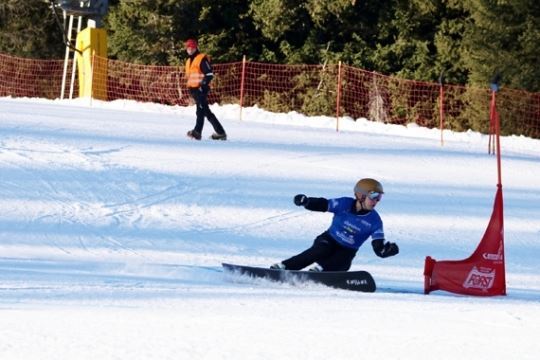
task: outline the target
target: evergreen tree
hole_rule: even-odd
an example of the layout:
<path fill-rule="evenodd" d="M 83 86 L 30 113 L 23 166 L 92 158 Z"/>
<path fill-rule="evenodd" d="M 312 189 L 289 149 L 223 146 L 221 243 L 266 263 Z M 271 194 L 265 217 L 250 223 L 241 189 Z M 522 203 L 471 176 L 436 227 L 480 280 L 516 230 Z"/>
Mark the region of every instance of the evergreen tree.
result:
<path fill-rule="evenodd" d="M 329 51 L 325 54 L 326 59 L 340 60 L 348 64 L 368 69 L 375 69 L 374 58 L 374 53 L 379 40 L 379 25 L 387 20 L 392 12 L 392 0 L 385 0 L 381 1 L 371 0 L 358 1 L 352 0 L 344 0 L 333 2 L 326 2 L 322 0 L 310 0 L 308 8 L 310 16 L 315 26 L 316 34 L 313 38 L 322 40 L 318 45 L 320 49 L 325 45 L 329 44 Z M 323 51 L 318 51 L 322 55 Z M 319 61 L 324 60 L 319 57 Z"/>
<path fill-rule="evenodd" d="M 166 64 L 174 60 L 175 48 L 173 20 L 172 14 L 179 10 L 173 2 L 165 0 L 152 1 L 137 0 L 121 1 L 117 5 L 110 7 L 107 19 L 109 56 L 123 61 L 146 64 Z"/>
<path fill-rule="evenodd" d="M 202 45 L 202 50 L 211 55 L 214 62 L 233 62 L 240 61 L 244 55 L 251 59 L 258 60 L 263 48 L 260 33 L 254 26 L 251 18 L 249 15 L 249 2 L 242 0 L 223 0 L 217 2 L 213 0 L 204 0 L 194 11 L 187 14 L 192 20 L 191 26 L 187 29 L 181 22 L 177 32 L 182 34 L 187 32 L 192 36 L 197 37 Z"/>
<path fill-rule="evenodd" d="M 383 73 L 394 74 L 404 78 L 429 81 L 437 81 L 441 73 L 445 72 L 445 77 L 451 81 L 463 83 L 466 79 L 466 71 L 459 58 L 464 17 L 466 13 L 459 7 L 461 1 L 429 0 L 396 0 L 391 3 L 391 13 L 386 15 L 379 28 L 373 56 L 374 68 Z"/>
<path fill-rule="evenodd" d="M 214 62 L 240 61 L 243 54 L 260 52 L 259 38 L 247 18 L 248 7 L 245 1 L 235 0 L 229 0 L 216 2 L 211 0 L 186 0 L 181 2 L 172 0 L 156 0 L 151 2 L 144 0 L 133 0 L 129 1 L 120 1 L 118 5 L 111 7 L 108 18 L 110 56 L 126 61 L 149 64 L 168 64 L 172 65 L 182 63 L 185 56 L 183 42 L 189 38 L 197 38 L 203 51 L 210 54 Z"/>
<path fill-rule="evenodd" d="M 42 0 L 2 0 L 0 3 L 0 52 L 22 57 L 35 58 L 61 58 L 63 54 L 65 47 L 63 43 L 62 34 L 56 23 L 51 11 L 49 2 Z"/>
<path fill-rule="evenodd" d="M 538 58 L 540 39 L 540 3 L 535 0 L 469 0 L 465 5 L 471 16 L 466 29 L 464 40 L 463 60 L 470 71 L 470 83 L 485 86 L 496 73 L 501 73 L 504 85 L 513 88 L 517 88 L 540 92 L 540 67 L 538 67 Z"/>
<path fill-rule="evenodd" d="M 465 84 L 468 80 L 468 70 L 462 58 L 463 40 L 464 33 L 469 17 L 468 12 L 464 9 L 462 0 L 447 0 L 442 2 L 442 8 L 443 14 L 437 27 L 437 31 L 434 37 L 434 45 L 436 49 L 435 62 L 435 73 L 444 75 L 445 82 L 455 84 Z"/>

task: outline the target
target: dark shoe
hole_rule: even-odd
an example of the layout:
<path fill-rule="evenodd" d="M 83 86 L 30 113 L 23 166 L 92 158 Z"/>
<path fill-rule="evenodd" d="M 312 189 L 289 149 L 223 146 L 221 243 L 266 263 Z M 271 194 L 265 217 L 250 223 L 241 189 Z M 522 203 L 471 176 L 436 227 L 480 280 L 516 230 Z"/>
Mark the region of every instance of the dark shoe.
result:
<path fill-rule="evenodd" d="M 210 138 L 213 140 L 227 140 L 227 136 L 226 133 L 221 134 L 215 133 L 213 134 L 212 134 Z"/>
<path fill-rule="evenodd" d="M 201 140 L 201 135 L 198 131 L 194 130 L 189 130 L 186 135 L 190 138 L 197 140 Z"/>

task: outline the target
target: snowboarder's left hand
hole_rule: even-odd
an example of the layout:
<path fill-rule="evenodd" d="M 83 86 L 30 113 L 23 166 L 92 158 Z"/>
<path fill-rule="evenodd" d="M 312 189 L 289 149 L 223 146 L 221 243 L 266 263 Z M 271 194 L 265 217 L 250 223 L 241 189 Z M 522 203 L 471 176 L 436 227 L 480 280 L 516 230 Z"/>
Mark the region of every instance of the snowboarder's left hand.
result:
<path fill-rule="evenodd" d="M 308 199 L 306 195 L 302 194 L 299 194 L 294 197 L 294 201 L 295 205 L 300 206 L 304 206 L 308 203 Z"/>
<path fill-rule="evenodd" d="M 397 255 L 399 252 L 399 248 L 396 243 L 388 242 L 385 243 L 383 239 L 372 240 L 372 246 L 374 251 L 376 255 L 382 258 L 384 258 Z"/>

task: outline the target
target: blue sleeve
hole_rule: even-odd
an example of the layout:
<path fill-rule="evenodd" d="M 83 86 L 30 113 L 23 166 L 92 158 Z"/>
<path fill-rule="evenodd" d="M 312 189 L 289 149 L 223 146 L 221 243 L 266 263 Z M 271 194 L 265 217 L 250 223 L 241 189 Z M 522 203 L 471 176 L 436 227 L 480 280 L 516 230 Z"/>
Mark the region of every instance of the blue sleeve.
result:
<path fill-rule="evenodd" d="M 372 240 L 384 239 L 385 238 L 382 221 L 379 216 L 377 216 L 378 220 L 378 221 L 374 223 L 374 227 L 372 232 L 371 235 Z"/>

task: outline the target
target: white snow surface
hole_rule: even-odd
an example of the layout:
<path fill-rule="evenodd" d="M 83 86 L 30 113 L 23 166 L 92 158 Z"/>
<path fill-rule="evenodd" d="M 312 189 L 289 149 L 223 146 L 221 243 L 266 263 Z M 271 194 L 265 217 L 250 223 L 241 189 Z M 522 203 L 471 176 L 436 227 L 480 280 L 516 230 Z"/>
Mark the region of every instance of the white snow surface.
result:
<path fill-rule="evenodd" d="M 203 142 L 190 140 L 184 134 L 194 126 L 194 107 L 175 107 L 124 101 L 57 100 L 0 98 L 0 359 L 533 359 L 540 353 L 540 141 L 517 136 L 501 137 L 504 202 L 507 296 L 469 297 L 438 291 L 423 295 L 423 266 L 426 255 L 439 260 L 458 260 L 470 256 L 480 240 L 491 216 L 497 181 L 496 157 L 488 154 L 488 137 L 474 132 L 456 133 L 444 130 L 444 146 L 439 130 L 381 124 L 359 119 L 340 118 L 338 132 L 334 118 L 270 113 L 254 107 L 240 110 L 238 106 L 211 106 L 229 134 L 229 141 L 210 141 L 211 125 L 205 125 Z M 386 259 L 375 257 L 368 240 L 355 257 L 352 270 L 370 270 L 378 285 L 377 293 L 359 293 L 311 284 L 289 285 L 224 274 L 220 263 L 226 262 L 266 267 L 306 249 L 330 224 L 332 214 L 311 212 L 293 205 L 292 198 L 297 192 L 318 197 L 352 196 L 354 182 L 363 177 L 377 177 L 385 186 L 385 195 L 377 208 L 384 221 L 386 238 L 399 244 L 400 255 Z"/>

